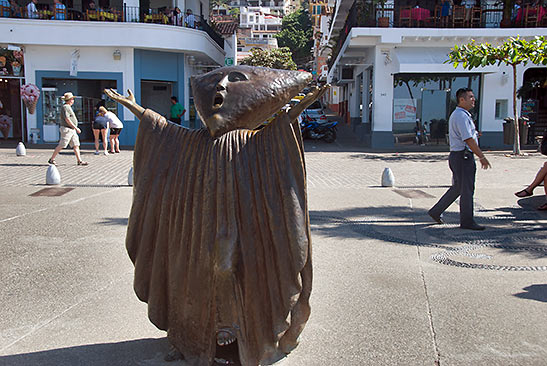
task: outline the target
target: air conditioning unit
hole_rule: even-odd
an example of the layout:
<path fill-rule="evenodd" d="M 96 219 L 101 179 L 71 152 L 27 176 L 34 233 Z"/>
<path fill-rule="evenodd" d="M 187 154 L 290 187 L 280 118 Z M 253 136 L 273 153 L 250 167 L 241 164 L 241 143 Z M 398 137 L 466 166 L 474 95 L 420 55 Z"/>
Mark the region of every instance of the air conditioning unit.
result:
<path fill-rule="evenodd" d="M 353 76 L 353 68 L 351 67 L 341 67 L 340 70 L 339 82 L 349 82 L 353 81 L 354 77 Z"/>

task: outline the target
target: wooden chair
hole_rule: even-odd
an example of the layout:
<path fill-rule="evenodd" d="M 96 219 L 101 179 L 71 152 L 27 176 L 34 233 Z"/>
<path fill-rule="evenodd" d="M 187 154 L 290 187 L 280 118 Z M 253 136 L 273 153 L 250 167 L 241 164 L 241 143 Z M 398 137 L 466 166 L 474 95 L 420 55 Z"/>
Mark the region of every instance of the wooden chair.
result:
<path fill-rule="evenodd" d="M 482 23 L 482 11 L 481 7 L 476 6 L 471 9 L 471 10 L 469 22 L 469 26 L 472 27 L 480 28 Z"/>
<path fill-rule="evenodd" d="M 413 9 L 409 6 L 405 6 L 407 7 L 400 7 L 399 10 L 399 27 L 411 27 L 412 25 L 411 9 Z"/>
<path fill-rule="evenodd" d="M 524 18 L 523 16 L 524 22 L 524 27 L 537 27 L 538 25 L 539 17 L 539 13 L 540 11 L 539 6 L 534 7 L 529 5 L 525 5 L 527 6 L 523 9 L 524 13 L 523 12 Z"/>
<path fill-rule="evenodd" d="M 441 25 L 441 6 L 437 5 L 431 13 L 429 18 L 427 18 L 423 21 L 423 25 L 426 27 L 440 27 Z"/>
<path fill-rule="evenodd" d="M 463 27 L 465 26 L 466 14 L 466 8 L 463 6 L 455 6 L 453 7 L 452 20 L 452 27 L 456 28 L 457 27 Z"/>
<path fill-rule="evenodd" d="M 12 15 L 11 12 L 11 8 L 8 6 L 0 5 L 0 17 L 10 17 Z"/>

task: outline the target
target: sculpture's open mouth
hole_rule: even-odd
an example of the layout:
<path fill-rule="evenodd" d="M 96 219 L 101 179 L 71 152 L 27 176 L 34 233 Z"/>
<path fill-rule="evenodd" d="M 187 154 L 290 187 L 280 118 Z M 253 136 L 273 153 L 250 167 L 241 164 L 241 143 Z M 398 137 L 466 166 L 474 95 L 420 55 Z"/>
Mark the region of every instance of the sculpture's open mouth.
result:
<path fill-rule="evenodd" d="M 214 99 L 213 104 L 213 109 L 219 109 L 222 105 L 224 101 L 224 97 L 221 92 L 217 92 Z"/>

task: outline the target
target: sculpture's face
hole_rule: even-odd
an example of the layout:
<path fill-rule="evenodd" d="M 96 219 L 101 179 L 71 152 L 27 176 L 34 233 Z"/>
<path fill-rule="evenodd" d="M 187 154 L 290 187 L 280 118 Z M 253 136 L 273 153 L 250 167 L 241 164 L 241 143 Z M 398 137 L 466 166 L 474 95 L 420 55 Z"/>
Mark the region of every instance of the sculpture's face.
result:
<path fill-rule="evenodd" d="M 197 112 L 212 136 L 216 138 L 229 131 L 241 128 L 254 129 L 274 113 L 278 111 L 305 87 L 311 79 L 311 74 L 306 72 L 279 70 L 260 67 L 242 66 L 220 68 L 203 75 L 192 77 L 191 81 Z"/>

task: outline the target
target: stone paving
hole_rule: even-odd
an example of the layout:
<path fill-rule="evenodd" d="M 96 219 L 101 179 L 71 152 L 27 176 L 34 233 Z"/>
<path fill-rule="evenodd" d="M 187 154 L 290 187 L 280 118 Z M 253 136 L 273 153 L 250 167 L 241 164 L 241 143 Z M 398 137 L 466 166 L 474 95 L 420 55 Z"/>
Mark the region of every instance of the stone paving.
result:
<path fill-rule="evenodd" d="M 310 141 L 305 143 L 311 226 L 314 249 L 314 288 L 312 296 L 312 316 L 304 331 L 301 346 L 278 364 L 291 366 L 372 365 L 544 365 L 547 354 L 545 307 L 547 303 L 547 214 L 534 209 L 546 199 L 540 186 L 533 197 L 518 200 L 513 194 L 531 181 L 545 158 L 535 152 L 515 159 L 504 152 L 487 152 L 494 169 L 477 173 L 475 204 L 477 221 L 488 227 L 483 233 L 458 229 L 458 204 L 453 204 L 445 214 L 446 225 L 433 225 L 426 211 L 451 184 L 446 152 L 374 152 L 347 145 L 343 139 L 331 145 Z M 95 156 L 87 147 L 82 153 L 89 166 L 77 166 L 70 148 L 57 157 L 63 188 L 75 188 L 60 197 L 35 197 L 31 195 L 45 187 L 46 164 L 52 150 L 30 148 L 26 157 L 16 157 L 14 147 L 0 147 L 0 276 L 6 280 L 0 294 L 4 300 L 0 315 L 0 365 L 16 366 L 131 365 L 183 366 L 184 362 L 169 364 L 162 362 L 166 335 L 153 327 L 146 318 L 146 308 L 132 293 L 132 268 L 123 245 L 132 192 L 126 178 L 132 162 L 132 150 L 122 150 L 121 154 Z M 396 188 L 380 188 L 381 174 L 387 166 L 394 172 Z"/>

